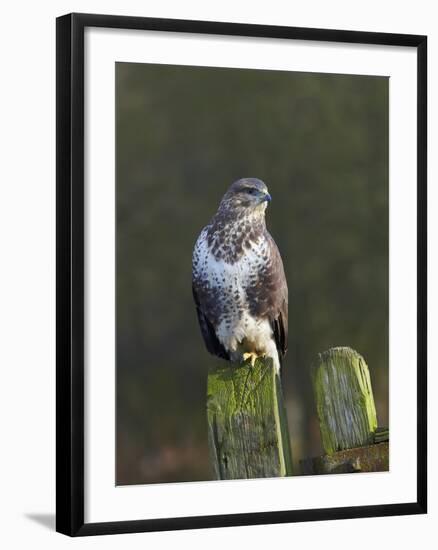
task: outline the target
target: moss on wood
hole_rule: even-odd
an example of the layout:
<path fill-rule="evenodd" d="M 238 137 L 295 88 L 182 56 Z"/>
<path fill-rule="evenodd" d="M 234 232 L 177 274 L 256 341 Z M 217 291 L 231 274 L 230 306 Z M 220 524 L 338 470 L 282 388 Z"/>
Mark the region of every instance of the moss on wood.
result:
<path fill-rule="evenodd" d="M 319 354 L 317 362 L 312 368 L 312 375 L 314 392 L 321 433 L 322 443 L 325 453 L 332 454 L 338 451 L 372 444 L 377 426 L 377 419 L 368 367 L 363 357 L 349 347 L 338 347 Z"/>
<path fill-rule="evenodd" d="M 208 377 L 207 400 L 207 411 L 210 453 L 217 479 L 234 479 L 287 476 L 292 474 L 292 463 L 286 416 L 283 400 L 280 381 L 271 360 L 258 359 L 253 367 L 248 360 L 245 364 L 231 364 L 223 363 L 211 370 Z"/>

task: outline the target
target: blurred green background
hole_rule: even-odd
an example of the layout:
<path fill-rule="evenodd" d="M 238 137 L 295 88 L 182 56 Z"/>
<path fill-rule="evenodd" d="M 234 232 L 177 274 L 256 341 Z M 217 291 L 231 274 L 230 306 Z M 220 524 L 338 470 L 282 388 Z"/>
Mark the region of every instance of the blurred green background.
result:
<path fill-rule="evenodd" d="M 117 484 L 207 480 L 213 478 L 208 455 L 205 408 L 207 368 L 216 360 L 206 352 L 197 322 L 191 291 L 191 254 L 198 234 L 214 213 L 227 187 L 238 178 L 250 176 L 265 180 L 274 199 L 267 211 L 267 224 L 281 251 L 289 287 L 289 350 L 283 371 L 283 386 L 287 407 L 294 461 L 322 452 L 310 383 L 309 367 L 316 353 L 338 345 L 350 345 L 364 356 L 370 368 L 380 426 L 388 424 L 388 79 L 379 77 L 116 63 L 117 288 Z"/>

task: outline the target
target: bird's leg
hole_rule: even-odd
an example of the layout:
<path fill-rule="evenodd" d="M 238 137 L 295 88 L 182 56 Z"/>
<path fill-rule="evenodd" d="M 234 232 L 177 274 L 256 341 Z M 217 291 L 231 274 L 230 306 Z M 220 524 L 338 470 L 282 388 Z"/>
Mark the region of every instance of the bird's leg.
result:
<path fill-rule="evenodd" d="M 258 357 L 258 355 L 254 352 L 247 352 L 243 354 L 243 357 L 244 361 L 247 361 L 247 359 L 250 359 L 251 363 L 252 366 L 254 367 L 256 360 Z"/>

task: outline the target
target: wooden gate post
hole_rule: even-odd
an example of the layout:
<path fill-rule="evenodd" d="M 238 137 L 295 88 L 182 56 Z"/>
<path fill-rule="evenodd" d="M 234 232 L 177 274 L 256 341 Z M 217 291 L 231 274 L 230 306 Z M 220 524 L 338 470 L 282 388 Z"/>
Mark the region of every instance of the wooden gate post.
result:
<path fill-rule="evenodd" d="M 211 458 L 217 479 L 245 479 L 265 477 L 279 477 L 292 475 L 292 462 L 286 416 L 279 377 L 270 359 L 258 359 L 253 367 L 249 361 L 243 364 L 223 363 L 211 370 L 208 377 L 207 400 L 207 410 L 209 445 Z"/>
<path fill-rule="evenodd" d="M 301 461 L 303 473 L 338 473 L 360 471 L 385 471 L 389 469 L 389 433 L 387 429 L 378 428 L 376 412 L 368 367 L 362 356 L 349 347 L 337 347 L 320 354 L 312 370 L 312 380 L 323 448 L 326 455 Z"/>
<path fill-rule="evenodd" d="M 368 367 L 364 359 L 355 351 L 346 347 L 338 347 L 319 354 L 317 363 L 313 366 L 312 370 L 315 399 L 320 426 L 323 448 L 327 454 L 346 449 L 363 446 L 372 443 L 377 425 L 377 419 Z"/>

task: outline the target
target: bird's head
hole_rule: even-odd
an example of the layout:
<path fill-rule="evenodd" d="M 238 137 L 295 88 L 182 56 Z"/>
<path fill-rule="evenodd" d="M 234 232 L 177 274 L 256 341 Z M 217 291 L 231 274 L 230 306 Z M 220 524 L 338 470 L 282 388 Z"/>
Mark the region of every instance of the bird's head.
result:
<path fill-rule="evenodd" d="M 224 196 L 221 202 L 221 209 L 225 209 L 237 211 L 241 211 L 248 214 L 251 212 L 256 213 L 264 213 L 267 203 L 271 201 L 271 197 L 269 193 L 266 185 L 262 180 L 255 178 L 243 178 L 234 182 L 230 187 Z"/>

